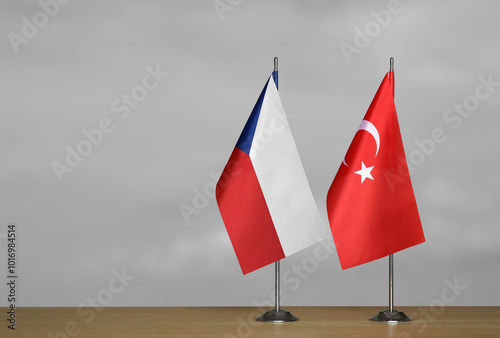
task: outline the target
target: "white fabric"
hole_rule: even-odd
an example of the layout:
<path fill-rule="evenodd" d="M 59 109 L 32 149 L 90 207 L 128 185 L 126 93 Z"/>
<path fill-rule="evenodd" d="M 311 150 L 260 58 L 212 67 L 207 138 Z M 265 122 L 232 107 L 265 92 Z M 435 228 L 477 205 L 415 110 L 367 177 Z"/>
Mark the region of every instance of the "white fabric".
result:
<path fill-rule="evenodd" d="M 326 238 L 323 226 L 292 135 L 274 81 L 270 79 L 267 88 L 249 155 L 251 159 L 285 255 L 288 256 L 301 250 Z"/>

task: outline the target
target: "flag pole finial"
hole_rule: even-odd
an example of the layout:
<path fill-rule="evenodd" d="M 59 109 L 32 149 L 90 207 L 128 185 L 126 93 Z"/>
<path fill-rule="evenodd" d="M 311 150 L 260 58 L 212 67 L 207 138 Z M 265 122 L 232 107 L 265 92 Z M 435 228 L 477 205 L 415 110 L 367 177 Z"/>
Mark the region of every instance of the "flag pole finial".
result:
<path fill-rule="evenodd" d="M 390 71 L 394 71 L 394 59 L 392 56 L 390 59 Z"/>
<path fill-rule="evenodd" d="M 278 57 L 274 57 L 274 71 L 278 71 Z"/>

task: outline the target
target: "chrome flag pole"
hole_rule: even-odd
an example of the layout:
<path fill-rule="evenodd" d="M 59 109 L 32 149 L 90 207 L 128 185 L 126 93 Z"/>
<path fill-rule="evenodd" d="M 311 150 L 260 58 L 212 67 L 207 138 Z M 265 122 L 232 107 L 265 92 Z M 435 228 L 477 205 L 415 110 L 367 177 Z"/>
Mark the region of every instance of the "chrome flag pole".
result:
<path fill-rule="evenodd" d="M 297 321 L 299 318 L 295 317 L 288 311 L 280 308 L 280 260 L 275 262 L 275 308 L 267 311 L 261 316 L 256 318 L 256 320 L 265 322 L 269 322 L 280 323 Z M 278 59 L 276 56 L 274 59 L 274 68 L 272 76 L 278 89 Z"/>
<path fill-rule="evenodd" d="M 389 255 L 389 312 L 393 312 L 394 299 L 394 295 L 393 272 L 393 254 Z"/>
<path fill-rule="evenodd" d="M 393 254 L 389 254 L 389 309 L 380 312 L 376 315 L 370 318 L 370 320 L 374 321 L 391 323 L 408 322 L 414 320 L 407 316 L 404 312 L 400 311 L 394 309 L 394 269 Z M 390 57 L 390 71 L 394 71 L 394 58 Z"/>

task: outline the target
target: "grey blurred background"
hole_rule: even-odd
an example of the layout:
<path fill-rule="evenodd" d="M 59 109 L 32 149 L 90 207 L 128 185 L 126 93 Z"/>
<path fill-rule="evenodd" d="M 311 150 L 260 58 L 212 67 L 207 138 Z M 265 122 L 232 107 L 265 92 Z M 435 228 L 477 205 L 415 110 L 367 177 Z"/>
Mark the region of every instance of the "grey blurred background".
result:
<path fill-rule="evenodd" d="M 500 277 L 500 190 L 499 159 L 500 49 L 498 42 L 500 3 L 493 1 L 228 1 L 70 1 L 5 1 L 0 4 L 1 169 L 0 173 L 0 304 L 7 307 L 6 264 L 6 230 L 10 221 L 18 226 L 18 306 L 76 306 L 88 303 L 89 296 L 108 306 L 226 306 L 270 304 L 275 269 L 271 265 L 243 277 L 213 196 L 214 182 L 223 168 L 263 86 L 271 72 L 275 55 L 280 60 L 280 95 L 329 239 L 282 261 L 282 305 L 387 305 L 387 258 L 342 271 L 331 240 L 325 205 L 326 193 L 357 128 L 389 66 L 389 57 L 395 57 L 396 105 L 415 192 L 427 242 L 395 254 L 395 305 L 427 306 L 441 302 L 450 305 L 500 305 L 499 281 Z M 78 149 L 87 153 L 74 168 L 65 163 L 69 149 Z M 85 133 L 102 126 L 107 130 L 90 148 Z M 58 178 L 53 168 L 56 162 L 70 169 Z M 128 275 L 117 292 L 116 273 Z M 147 74 L 156 69 L 158 84 Z M 441 143 L 430 140 L 438 133 Z"/>

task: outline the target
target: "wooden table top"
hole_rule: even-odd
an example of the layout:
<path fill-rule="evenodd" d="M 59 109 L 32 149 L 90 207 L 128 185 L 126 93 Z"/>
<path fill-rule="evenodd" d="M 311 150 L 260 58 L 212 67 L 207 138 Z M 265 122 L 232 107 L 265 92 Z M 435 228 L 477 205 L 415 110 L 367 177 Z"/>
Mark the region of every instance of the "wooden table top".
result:
<path fill-rule="evenodd" d="M 74 337 L 219 337 L 227 338 L 236 337 L 244 338 L 255 337 L 411 337 L 500 337 L 500 307 L 397 307 L 415 320 L 408 323 L 392 324 L 373 322 L 367 319 L 385 309 L 376 307 L 284 307 L 297 317 L 300 321 L 281 324 L 267 323 L 255 321 L 256 317 L 262 314 L 262 310 L 254 307 L 113 307 L 99 308 L 29 307 L 16 309 L 16 331 L 8 329 L 7 308 L 0 308 L 2 315 L 0 337 L 55 337 L 59 338 Z"/>

